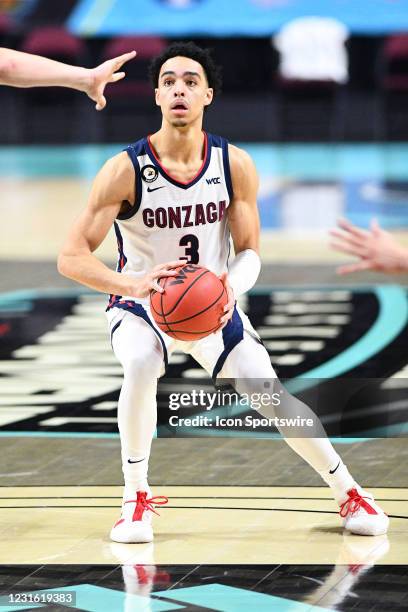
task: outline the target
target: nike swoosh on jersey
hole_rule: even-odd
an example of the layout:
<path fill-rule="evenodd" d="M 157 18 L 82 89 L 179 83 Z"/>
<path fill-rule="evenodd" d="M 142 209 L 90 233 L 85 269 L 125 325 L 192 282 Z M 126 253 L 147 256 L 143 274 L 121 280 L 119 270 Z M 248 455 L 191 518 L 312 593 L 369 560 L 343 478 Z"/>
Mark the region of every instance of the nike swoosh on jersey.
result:
<path fill-rule="evenodd" d="M 165 185 L 163 186 L 161 186 L 154 188 L 147 187 L 147 191 L 149 192 L 153 192 L 159 189 L 166 187 Z"/>
<path fill-rule="evenodd" d="M 133 464 L 141 462 L 146 458 L 142 458 L 141 460 L 132 461 L 131 459 L 128 459 L 128 463 Z"/>

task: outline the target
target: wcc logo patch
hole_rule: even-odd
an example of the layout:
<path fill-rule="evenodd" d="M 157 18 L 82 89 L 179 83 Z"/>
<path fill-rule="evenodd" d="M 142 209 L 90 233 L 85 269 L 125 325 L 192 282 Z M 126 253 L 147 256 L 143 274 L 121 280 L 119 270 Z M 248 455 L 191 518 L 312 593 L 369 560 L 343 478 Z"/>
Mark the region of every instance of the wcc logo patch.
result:
<path fill-rule="evenodd" d="M 156 167 L 152 165 L 146 165 L 142 168 L 141 172 L 141 176 L 144 181 L 148 183 L 152 183 L 153 182 L 157 179 L 158 175 L 158 171 Z"/>

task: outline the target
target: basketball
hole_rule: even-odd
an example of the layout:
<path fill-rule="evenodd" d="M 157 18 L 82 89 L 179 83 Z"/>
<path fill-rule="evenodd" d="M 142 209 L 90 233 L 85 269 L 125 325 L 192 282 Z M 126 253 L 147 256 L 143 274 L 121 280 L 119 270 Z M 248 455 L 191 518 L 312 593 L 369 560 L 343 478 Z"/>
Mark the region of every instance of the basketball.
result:
<path fill-rule="evenodd" d="M 153 316 L 160 329 L 173 338 L 186 341 L 198 340 L 216 331 L 220 325 L 219 321 L 228 300 L 228 296 L 220 279 L 216 275 L 206 268 L 191 264 L 187 264 L 178 268 L 178 276 L 159 278 L 159 283 L 164 289 L 163 293 L 152 291 L 150 295 L 150 303 Z"/>

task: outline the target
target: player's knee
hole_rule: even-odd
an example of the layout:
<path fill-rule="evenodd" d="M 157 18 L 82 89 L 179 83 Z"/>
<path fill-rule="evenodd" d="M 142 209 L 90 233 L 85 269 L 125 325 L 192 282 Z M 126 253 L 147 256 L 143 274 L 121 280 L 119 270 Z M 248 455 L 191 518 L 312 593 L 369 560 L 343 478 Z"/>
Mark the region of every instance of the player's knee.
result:
<path fill-rule="evenodd" d="M 255 376 L 251 377 L 246 376 L 241 378 L 236 379 L 236 387 L 239 393 L 244 393 L 252 396 L 265 395 L 263 396 L 274 394 L 278 389 L 278 380 L 271 377 L 265 378 L 261 378 Z"/>
<path fill-rule="evenodd" d="M 138 354 L 129 355 L 124 364 L 124 375 L 130 377 L 134 380 L 148 379 L 160 376 L 163 361 L 162 358 L 154 348 L 148 349 Z"/>
<path fill-rule="evenodd" d="M 259 388 L 265 380 L 271 380 L 275 379 L 276 375 L 271 364 L 269 355 L 264 346 L 251 337 L 247 333 L 243 342 L 239 343 L 231 355 L 232 361 L 227 362 L 227 368 L 233 371 L 234 378 L 243 379 L 257 391 Z"/>

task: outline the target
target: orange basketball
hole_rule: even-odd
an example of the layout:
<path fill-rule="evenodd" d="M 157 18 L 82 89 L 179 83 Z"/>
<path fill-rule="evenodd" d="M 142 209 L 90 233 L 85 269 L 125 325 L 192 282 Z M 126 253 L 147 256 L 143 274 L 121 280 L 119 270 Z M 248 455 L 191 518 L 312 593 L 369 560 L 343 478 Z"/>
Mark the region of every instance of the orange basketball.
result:
<path fill-rule="evenodd" d="M 224 286 L 218 277 L 206 268 L 191 264 L 187 264 L 177 269 L 177 276 L 160 278 L 159 283 L 164 289 L 163 293 L 152 291 L 150 295 L 150 301 L 151 311 L 157 324 L 162 331 L 175 339 L 187 341 L 198 340 L 216 331 L 220 325 L 219 321 L 228 299 Z"/>

